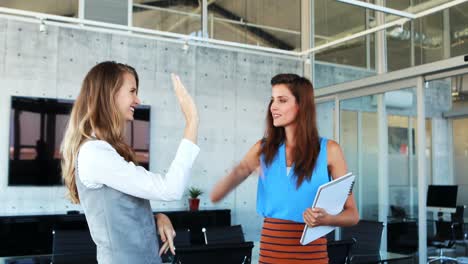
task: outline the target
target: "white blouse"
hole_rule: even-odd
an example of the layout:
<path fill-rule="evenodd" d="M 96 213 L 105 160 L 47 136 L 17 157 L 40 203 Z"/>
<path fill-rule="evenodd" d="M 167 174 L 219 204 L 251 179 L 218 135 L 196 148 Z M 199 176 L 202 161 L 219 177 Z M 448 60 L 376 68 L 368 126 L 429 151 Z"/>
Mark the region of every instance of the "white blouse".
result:
<path fill-rule="evenodd" d="M 140 166 L 136 166 L 133 162 L 127 162 L 110 144 L 105 141 L 99 140 L 93 140 L 85 142 L 80 148 L 78 156 L 78 174 L 81 181 L 86 187 L 94 189 L 100 188 L 104 185 L 133 196 L 151 200 L 158 200 L 167 201 L 180 200 L 182 197 L 189 178 L 192 166 L 200 150 L 200 148 L 192 142 L 184 138 L 180 144 L 174 159 L 171 164 L 167 173 L 164 177 L 160 174 L 151 172 Z"/>

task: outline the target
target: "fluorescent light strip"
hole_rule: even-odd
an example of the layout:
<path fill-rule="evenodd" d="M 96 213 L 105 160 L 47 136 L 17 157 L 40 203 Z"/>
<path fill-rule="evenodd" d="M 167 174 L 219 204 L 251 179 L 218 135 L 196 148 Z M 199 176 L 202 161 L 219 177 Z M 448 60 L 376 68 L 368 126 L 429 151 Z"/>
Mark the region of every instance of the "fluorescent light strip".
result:
<path fill-rule="evenodd" d="M 416 17 L 414 14 L 386 7 L 365 2 L 354 0 L 337 0 L 337 1 L 349 4 L 366 8 L 374 10 L 403 17 L 410 19 L 415 19 Z"/>

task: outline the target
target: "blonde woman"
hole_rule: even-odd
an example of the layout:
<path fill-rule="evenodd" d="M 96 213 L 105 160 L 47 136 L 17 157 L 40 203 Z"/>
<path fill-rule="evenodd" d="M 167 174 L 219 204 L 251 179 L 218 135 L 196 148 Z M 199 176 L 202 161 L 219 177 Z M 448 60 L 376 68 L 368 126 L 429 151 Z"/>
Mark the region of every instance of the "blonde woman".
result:
<path fill-rule="evenodd" d="M 73 108 L 62 146 L 62 172 L 71 200 L 82 205 L 93 240 L 97 247 L 97 259 L 99 263 L 162 263 L 159 255 L 169 249 L 175 254 L 173 243 L 175 232 L 167 216 L 160 214 L 156 216 L 160 235 L 163 242 L 158 255 L 158 246 L 155 223 L 149 200 L 159 200 L 168 201 L 181 199 L 189 177 L 192 165 L 200 150 L 196 144 L 198 126 L 198 116 L 196 107 L 192 99 L 177 76 L 172 75 L 174 90 L 185 118 L 186 124 L 183 138 L 178 148 L 176 155 L 165 176 L 147 171 L 142 167 L 136 165 L 134 151 L 124 142 L 126 122 L 133 120 L 134 109 L 140 102 L 138 95 L 138 76 L 135 70 L 130 66 L 114 62 L 102 62 L 93 67 L 86 76 Z"/>

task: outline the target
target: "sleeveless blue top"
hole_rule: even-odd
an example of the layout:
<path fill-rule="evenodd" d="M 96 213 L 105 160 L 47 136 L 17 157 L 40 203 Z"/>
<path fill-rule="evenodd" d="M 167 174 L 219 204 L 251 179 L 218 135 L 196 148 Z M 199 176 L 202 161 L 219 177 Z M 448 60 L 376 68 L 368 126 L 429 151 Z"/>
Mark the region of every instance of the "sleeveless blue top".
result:
<path fill-rule="evenodd" d="M 260 158 L 261 170 L 259 177 L 257 195 L 257 212 L 264 217 L 281 219 L 304 223 L 303 218 L 303 212 L 312 205 L 319 186 L 330 181 L 327 166 L 327 138 L 320 138 L 320 149 L 314 170 L 313 169 L 311 180 L 304 180 L 300 187 L 296 189 L 297 181 L 297 177 L 294 172 L 294 163 L 292 166 L 288 176 L 287 171 L 285 143 L 281 144 L 271 164 L 268 167 L 265 163 L 263 154 Z"/>

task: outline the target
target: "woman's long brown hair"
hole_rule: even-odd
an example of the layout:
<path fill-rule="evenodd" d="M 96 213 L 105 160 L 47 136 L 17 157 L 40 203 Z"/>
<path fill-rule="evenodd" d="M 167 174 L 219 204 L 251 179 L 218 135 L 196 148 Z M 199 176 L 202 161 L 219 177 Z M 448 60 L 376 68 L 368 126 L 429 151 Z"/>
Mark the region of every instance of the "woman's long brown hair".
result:
<path fill-rule="evenodd" d="M 316 121 L 316 110 L 312 83 L 307 79 L 294 74 L 278 74 L 271 79 L 271 86 L 282 84 L 286 85 L 295 98 L 299 108 L 296 119 L 295 141 L 295 146 L 292 152 L 292 159 L 295 163 L 294 168 L 295 175 L 297 176 L 297 189 L 306 180 L 310 181 L 320 150 L 320 145 L 318 131 Z M 264 160 L 267 165 L 271 164 L 277 152 L 280 145 L 286 141 L 284 127 L 275 127 L 273 124 L 273 119 L 270 111 L 272 100 L 269 104 L 266 117 L 266 129 L 263 143 L 259 154 L 264 155 Z"/>
<path fill-rule="evenodd" d="M 69 191 L 69 197 L 73 203 L 80 203 L 75 180 L 75 164 L 80 146 L 87 140 L 94 138 L 106 141 L 116 149 L 116 151 L 128 161 L 136 161 L 133 149 L 125 143 L 124 138 L 125 128 L 126 122 L 117 108 L 115 100 L 115 95 L 123 84 L 123 78 L 125 73 L 129 73 L 135 77 L 137 88 L 139 80 L 135 69 L 127 65 L 114 62 L 108 61 L 97 64 L 89 71 L 84 80 L 79 94 L 73 106 L 68 124 L 61 147 L 62 157 L 61 168 L 65 184 Z"/>

